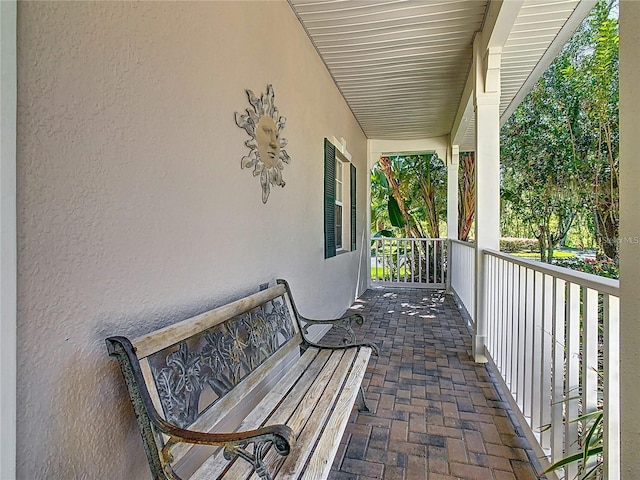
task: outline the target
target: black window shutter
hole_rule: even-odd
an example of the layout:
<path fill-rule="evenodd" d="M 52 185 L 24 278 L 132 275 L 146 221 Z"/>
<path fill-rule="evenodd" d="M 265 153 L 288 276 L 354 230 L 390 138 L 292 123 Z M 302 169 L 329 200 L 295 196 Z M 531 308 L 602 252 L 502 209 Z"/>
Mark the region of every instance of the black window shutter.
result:
<path fill-rule="evenodd" d="M 324 204 L 325 250 L 325 258 L 335 257 L 336 253 L 335 230 L 335 198 L 336 194 L 335 189 L 335 178 L 336 174 L 335 167 L 335 146 L 325 138 L 324 142 Z"/>
<path fill-rule="evenodd" d="M 356 168 L 352 163 L 350 166 L 350 191 L 351 213 L 350 225 L 351 229 L 351 250 L 355 252 L 357 244 L 356 237 Z"/>

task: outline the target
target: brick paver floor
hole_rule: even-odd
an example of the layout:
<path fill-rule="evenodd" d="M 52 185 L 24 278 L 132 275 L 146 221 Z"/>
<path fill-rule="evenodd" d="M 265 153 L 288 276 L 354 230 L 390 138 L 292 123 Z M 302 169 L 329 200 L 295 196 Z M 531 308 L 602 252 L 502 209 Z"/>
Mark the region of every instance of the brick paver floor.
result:
<path fill-rule="evenodd" d="M 492 372 L 487 366 L 474 363 L 471 358 L 471 336 L 452 298 L 440 291 L 409 289 L 370 289 L 351 307 L 365 315 L 365 325 L 355 328 L 358 339 L 375 342 L 380 348 L 380 357 L 372 357 L 363 384 L 365 395 L 373 414 L 353 412 L 344 435 L 329 478 L 333 480 L 366 480 L 371 479 L 428 480 L 527 480 L 539 478 L 540 466 L 514 417 Z"/>

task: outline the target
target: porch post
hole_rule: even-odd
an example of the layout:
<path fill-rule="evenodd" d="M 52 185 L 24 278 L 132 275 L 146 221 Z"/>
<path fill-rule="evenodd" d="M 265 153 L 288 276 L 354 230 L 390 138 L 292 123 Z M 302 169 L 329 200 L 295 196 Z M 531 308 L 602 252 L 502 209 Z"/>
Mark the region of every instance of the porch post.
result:
<path fill-rule="evenodd" d="M 638 400 L 640 396 L 640 348 L 640 264 L 640 181 L 640 163 L 637 152 L 637 143 L 640 136 L 640 87 L 638 83 L 640 76 L 640 57 L 637 53 L 640 48 L 640 2 L 624 0 L 620 2 L 619 26 L 620 76 L 619 94 L 620 116 L 620 226 L 619 230 L 620 296 L 620 393 L 621 479 L 628 480 L 640 478 L 640 404 Z"/>
<path fill-rule="evenodd" d="M 447 173 L 447 236 L 449 240 L 447 254 L 448 259 L 447 284 L 447 293 L 451 292 L 452 270 L 451 265 L 454 260 L 451 253 L 452 249 L 450 240 L 454 239 L 458 239 L 458 180 L 459 158 L 459 145 L 450 145 L 448 154 Z"/>
<path fill-rule="evenodd" d="M 447 192 L 447 235 L 449 239 L 458 239 L 458 180 L 459 158 L 459 145 L 451 145 L 451 155 L 448 163 L 447 170 L 448 187 Z"/>
<path fill-rule="evenodd" d="M 475 362 L 487 362 L 486 342 L 488 315 L 486 304 L 486 283 L 484 249 L 498 250 L 500 230 L 499 223 L 499 133 L 500 129 L 499 116 L 501 47 L 482 48 L 481 34 L 477 34 L 474 43 L 474 75 L 475 79 L 474 98 L 476 133 L 476 166 L 475 170 L 476 190 L 475 246 L 476 250 L 475 307 L 475 329 L 473 339 L 473 354 Z"/>

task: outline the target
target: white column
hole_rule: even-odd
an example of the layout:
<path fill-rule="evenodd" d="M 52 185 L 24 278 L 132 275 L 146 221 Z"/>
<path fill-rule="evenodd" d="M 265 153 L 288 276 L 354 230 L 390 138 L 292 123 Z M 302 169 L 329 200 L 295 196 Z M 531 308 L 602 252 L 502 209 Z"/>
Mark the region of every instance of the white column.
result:
<path fill-rule="evenodd" d="M 447 167 L 447 177 L 448 181 L 447 198 L 447 235 L 449 239 L 458 239 L 458 182 L 459 160 L 459 145 L 452 145 L 450 160 Z"/>
<path fill-rule="evenodd" d="M 640 2 L 625 0 L 620 2 L 620 102 L 620 248 L 619 252 L 620 266 L 620 364 L 621 468 L 621 479 L 634 480 L 640 478 L 640 403 L 640 312 L 640 209 L 640 159 L 637 152 L 640 135 L 640 59 L 638 53 L 640 49 Z"/>
<path fill-rule="evenodd" d="M 16 115 L 17 93 L 16 40 L 16 1 L 0 1 L 0 333 L 0 428 L 3 438 L 0 450 L 0 462 L 3 479 L 16 479 L 16 352 L 17 348 L 16 331 L 16 164 Z"/>
<path fill-rule="evenodd" d="M 473 354 L 475 362 L 486 362 L 486 338 L 488 313 L 486 309 L 485 268 L 485 260 L 482 253 L 484 249 L 499 249 L 500 228 L 499 223 L 500 206 L 499 187 L 499 134 L 500 70 L 501 48 L 490 48 L 485 51 L 481 49 L 482 42 L 481 35 L 477 35 L 474 44 L 474 69 L 475 79 L 474 98 L 476 133 L 476 208 L 475 231 L 476 258 L 475 317 L 476 321 L 473 339 Z"/>
<path fill-rule="evenodd" d="M 448 153 L 447 176 L 447 236 L 449 240 L 458 240 L 458 181 L 459 159 L 459 145 L 451 145 Z M 447 254 L 448 258 L 447 279 L 447 292 L 451 293 L 451 286 L 453 271 L 453 262 L 458 260 L 453 258 L 452 251 L 453 251 L 451 242 L 449 241 Z"/>

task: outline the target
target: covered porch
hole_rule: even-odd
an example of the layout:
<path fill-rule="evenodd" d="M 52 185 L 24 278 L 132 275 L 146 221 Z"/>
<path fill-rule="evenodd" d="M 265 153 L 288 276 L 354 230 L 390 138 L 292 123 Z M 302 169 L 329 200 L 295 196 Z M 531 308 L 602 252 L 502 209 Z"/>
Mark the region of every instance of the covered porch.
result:
<path fill-rule="evenodd" d="M 7 441 L 0 450 L 0 464 L 8 478 L 148 478 L 148 467 L 124 387 L 104 348 L 104 338 L 115 334 L 139 335 L 255 292 L 275 278 L 288 278 L 307 316 L 334 318 L 353 304 L 369 318 L 358 334 L 383 346 L 366 380 L 376 415 L 353 415 L 332 473 L 336 479 L 413 478 L 517 479 L 535 478 L 547 462 L 572 452 L 578 426 L 565 421 L 598 406 L 598 388 L 605 393 L 605 479 L 640 479 L 640 353 L 640 251 L 640 167 L 635 144 L 640 135 L 640 37 L 640 1 L 620 1 L 620 239 L 620 283 L 608 283 L 514 259 L 499 252 L 499 130 L 596 1 L 592 0 L 391 1 L 155 2 L 39 2 L 1 1 L 1 248 L 0 425 Z M 371 284 L 369 168 L 383 155 L 426 151 L 438 153 L 448 169 L 448 239 L 436 240 L 441 256 L 426 266 L 439 290 L 378 290 Z M 476 152 L 476 243 L 468 244 L 457 240 L 457 181 L 459 153 Z M 284 128 L 287 165 L 258 162 L 259 150 L 248 124 L 237 120 L 252 108 Z M 327 249 L 327 210 L 338 205 L 325 189 L 337 180 L 326 173 L 328 144 L 345 167 L 343 242 Z M 578 388 L 580 401 L 557 407 Z M 602 352 L 603 378 L 593 374 Z"/>

